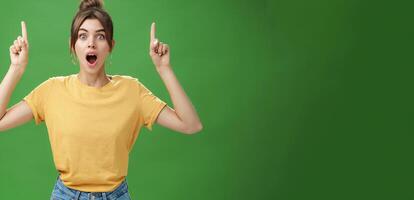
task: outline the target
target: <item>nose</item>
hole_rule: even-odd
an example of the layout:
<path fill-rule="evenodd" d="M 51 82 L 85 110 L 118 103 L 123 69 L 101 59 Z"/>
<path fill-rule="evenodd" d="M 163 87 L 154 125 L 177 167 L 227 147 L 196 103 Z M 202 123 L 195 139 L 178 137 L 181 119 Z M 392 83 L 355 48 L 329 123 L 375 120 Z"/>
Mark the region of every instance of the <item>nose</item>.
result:
<path fill-rule="evenodd" d="M 92 48 L 95 49 L 96 47 L 94 39 L 92 39 L 88 41 L 88 48 Z"/>

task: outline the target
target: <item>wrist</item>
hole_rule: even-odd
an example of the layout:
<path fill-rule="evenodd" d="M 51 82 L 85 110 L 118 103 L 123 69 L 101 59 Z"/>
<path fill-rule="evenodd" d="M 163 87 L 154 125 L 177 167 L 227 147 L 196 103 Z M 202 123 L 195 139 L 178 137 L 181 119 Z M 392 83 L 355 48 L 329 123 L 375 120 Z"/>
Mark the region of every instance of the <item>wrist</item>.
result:
<path fill-rule="evenodd" d="M 24 73 L 25 69 L 25 67 L 20 66 L 12 64 L 11 64 L 9 68 L 9 72 L 14 73 L 12 74 L 22 75 Z"/>
<path fill-rule="evenodd" d="M 166 73 L 172 72 L 172 69 L 170 65 L 165 65 L 157 67 L 156 66 L 157 71 L 160 75 Z"/>

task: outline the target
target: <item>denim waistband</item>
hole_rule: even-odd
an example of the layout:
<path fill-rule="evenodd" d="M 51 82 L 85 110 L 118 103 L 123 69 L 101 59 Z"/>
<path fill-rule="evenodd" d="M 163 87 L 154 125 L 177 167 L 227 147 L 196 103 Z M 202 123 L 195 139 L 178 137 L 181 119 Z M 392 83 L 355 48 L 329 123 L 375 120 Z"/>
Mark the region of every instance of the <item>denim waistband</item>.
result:
<path fill-rule="evenodd" d="M 108 192 L 86 192 L 73 189 L 68 187 L 63 184 L 63 183 L 59 176 L 57 179 L 56 186 L 57 188 L 68 195 L 75 197 L 75 199 L 77 199 L 81 196 L 93 196 L 97 198 L 101 198 L 105 199 L 108 198 L 112 198 L 116 199 L 116 198 L 121 196 L 128 192 L 128 188 L 126 180 L 126 177 L 125 179 L 117 188 L 112 191 Z"/>

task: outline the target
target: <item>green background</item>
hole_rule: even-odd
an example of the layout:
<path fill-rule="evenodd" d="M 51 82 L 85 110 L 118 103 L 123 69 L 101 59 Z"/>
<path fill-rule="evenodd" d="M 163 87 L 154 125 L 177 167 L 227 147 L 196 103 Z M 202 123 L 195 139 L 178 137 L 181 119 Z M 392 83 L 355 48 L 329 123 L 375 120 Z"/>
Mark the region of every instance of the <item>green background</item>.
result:
<path fill-rule="evenodd" d="M 166 1 L 110 1 L 104 3 L 114 21 L 116 46 L 106 68 L 108 74 L 121 74 L 137 77 L 158 96 L 172 106 L 171 100 L 148 55 L 150 25 L 153 20 L 157 23 L 157 37 L 171 46 L 171 60 L 175 73 L 198 111 L 204 126 L 203 132 L 190 136 L 178 133 L 156 126 L 152 132 L 143 128 L 130 156 L 129 173 L 127 178 L 132 199 L 189 199 L 235 199 L 414 199 L 413 180 L 413 100 L 413 4 L 408 1 L 280 0 Z M 34 88 L 49 77 L 77 73 L 79 68 L 71 62 L 68 43 L 71 20 L 77 9 L 78 1 L 2 1 L 0 8 L 0 74 L 5 75 L 10 63 L 8 47 L 20 33 L 20 20 L 26 20 L 30 45 L 30 60 L 25 73 L 15 90 L 8 107 L 18 102 Z M 33 121 L 0 134 L 0 199 L 49 199 L 57 176 L 44 123 L 37 127 Z"/>

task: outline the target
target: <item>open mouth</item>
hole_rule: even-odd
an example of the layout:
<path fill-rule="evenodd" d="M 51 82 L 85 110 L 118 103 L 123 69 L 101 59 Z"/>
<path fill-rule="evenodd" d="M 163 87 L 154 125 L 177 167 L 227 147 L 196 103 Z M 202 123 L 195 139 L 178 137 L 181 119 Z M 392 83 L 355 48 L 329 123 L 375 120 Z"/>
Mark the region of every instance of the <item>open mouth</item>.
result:
<path fill-rule="evenodd" d="M 90 64 L 94 64 L 96 62 L 97 58 L 98 57 L 94 54 L 88 54 L 86 57 L 87 62 Z"/>

